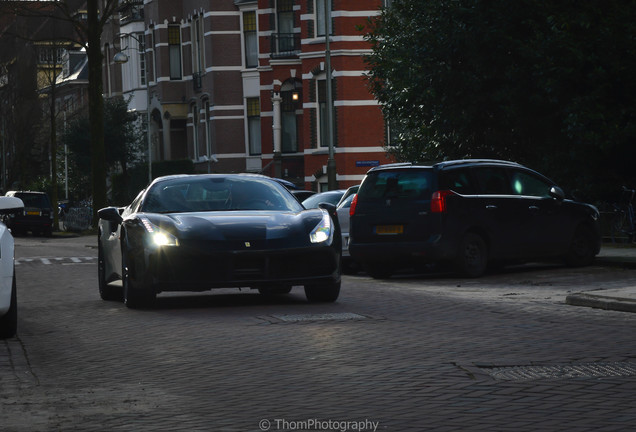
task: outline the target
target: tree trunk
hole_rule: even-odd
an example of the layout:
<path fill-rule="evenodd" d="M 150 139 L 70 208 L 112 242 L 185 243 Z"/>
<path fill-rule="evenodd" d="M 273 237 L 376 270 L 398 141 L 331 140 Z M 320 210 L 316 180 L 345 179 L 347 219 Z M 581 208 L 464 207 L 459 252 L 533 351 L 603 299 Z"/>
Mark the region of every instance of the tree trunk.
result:
<path fill-rule="evenodd" d="M 102 63 L 103 57 L 101 51 L 101 35 L 102 29 L 99 21 L 98 0 L 88 0 L 87 4 L 88 26 L 88 48 L 87 52 L 89 60 L 89 118 L 90 126 L 91 170 L 93 226 L 97 226 L 97 211 L 101 208 L 106 206 L 106 172 L 104 138 L 104 104 L 102 92 L 103 87 L 102 80 Z"/>

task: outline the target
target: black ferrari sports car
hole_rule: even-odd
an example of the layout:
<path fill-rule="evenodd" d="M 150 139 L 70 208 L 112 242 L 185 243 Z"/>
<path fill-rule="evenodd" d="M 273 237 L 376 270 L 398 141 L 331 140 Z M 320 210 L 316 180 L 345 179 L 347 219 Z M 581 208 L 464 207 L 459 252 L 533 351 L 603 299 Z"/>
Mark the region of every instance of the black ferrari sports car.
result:
<path fill-rule="evenodd" d="M 308 301 L 333 302 L 339 297 L 341 278 L 341 235 L 334 205 L 327 204 L 315 209 L 305 209 L 285 187 L 268 177 L 250 174 L 171 175 L 157 178 L 125 208 L 109 207 L 99 210 L 98 255 L 99 292 L 103 300 L 122 299 L 122 288 L 110 283 L 122 279 L 124 304 L 132 308 L 150 306 L 160 291 L 200 291 L 225 287 L 247 287 L 257 289 L 264 294 L 289 293 L 293 286 L 303 286 Z"/>

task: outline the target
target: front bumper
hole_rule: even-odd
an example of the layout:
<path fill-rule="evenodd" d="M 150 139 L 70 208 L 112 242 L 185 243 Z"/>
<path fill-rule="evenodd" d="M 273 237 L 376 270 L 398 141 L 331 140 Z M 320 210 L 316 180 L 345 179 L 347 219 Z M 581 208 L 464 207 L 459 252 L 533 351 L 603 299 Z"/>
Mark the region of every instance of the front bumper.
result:
<path fill-rule="evenodd" d="M 180 246 L 149 251 L 146 256 L 148 276 L 155 291 L 202 291 L 214 288 L 233 287 L 256 287 L 278 285 L 299 285 L 331 283 L 340 281 L 340 255 L 333 247 L 321 247 L 297 249 L 244 251 L 204 252 Z"/>

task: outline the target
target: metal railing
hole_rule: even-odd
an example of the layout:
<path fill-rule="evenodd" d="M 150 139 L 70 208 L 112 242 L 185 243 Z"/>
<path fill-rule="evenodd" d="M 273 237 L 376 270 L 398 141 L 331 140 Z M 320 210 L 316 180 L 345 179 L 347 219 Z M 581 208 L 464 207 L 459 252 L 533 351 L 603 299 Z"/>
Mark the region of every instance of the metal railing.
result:
<path fill-rule="evenodd" d="M 277 33 L 271 35 L 271 58 L 284 58 L 297 56 L 300 51 L 300 35 L 296 33 Z"/>
<path fill-rule="evenodd" d="M 91 227 L 92 217 L 92 208 L 88 207 L 72 207 L 67 210 L 62 218 L 62 226 L 65 231 L 80 232 L 88 229 Z"/>

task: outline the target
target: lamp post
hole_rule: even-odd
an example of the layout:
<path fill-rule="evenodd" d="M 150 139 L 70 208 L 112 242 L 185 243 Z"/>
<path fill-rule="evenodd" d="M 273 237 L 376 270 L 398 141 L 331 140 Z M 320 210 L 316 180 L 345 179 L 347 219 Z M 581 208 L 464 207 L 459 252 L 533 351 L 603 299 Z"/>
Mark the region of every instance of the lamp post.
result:
<path fill-rule="evenodd" d="M 336 175 L 336 165 L 334 156 L 333 109 L 332 80 L 330 45 L 330 25 L 331 17 L 330 10 L 331 0 L 324 0 L 325 28 L 325 53 L 326 93 L 327 117 L 326 121 L 327 139 L 329 149 L 327 165 L 328 187 L 329 190 L 334 190 L 337 188 Z"/>
<path fill-rule="evenodd" d="M 146 58 L 145 47 L 143 53 L 145 60 L 145 66 L 144 73 L 146 88 L 146 130 L 147 140 L 148 162 L 148 179 L 149 183 L 152 182 L 152 151 L 151 128 L 151 116 L 150 103 L 151 103 L 149 82 L 148 69 L 148 62 Z M 129 56 L 122 51 L 126 50 L 129 47 L 125 47 L 113 56 L 113 61 L 118 64 L 123 64 L 129 61 Z M 146 44 L 135 36 L 129 33 L 123 33 L 118 36 L 127 36 L 132 38 L 137 41 L 138 46 L 143 44 L 144 48 Z M 136 49 L 140 52 L 139 48 Z"/>

